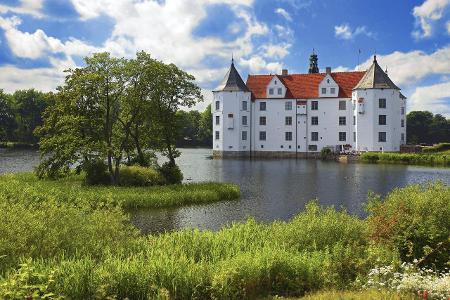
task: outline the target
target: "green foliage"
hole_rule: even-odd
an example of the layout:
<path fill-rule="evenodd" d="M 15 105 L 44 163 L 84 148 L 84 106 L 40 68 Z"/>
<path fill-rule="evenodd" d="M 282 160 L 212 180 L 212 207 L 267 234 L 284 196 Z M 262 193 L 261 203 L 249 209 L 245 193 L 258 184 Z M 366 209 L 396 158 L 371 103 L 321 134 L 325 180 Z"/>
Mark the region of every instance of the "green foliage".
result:
<path fill-rule="evenodd" d="M 335 295 L 337 290 L 354 288 L 358 280 L 365 282 L 370 271 L 379 266 L 400 266 L 400 256 L 408 260 L 425 258 L 424 262 L 439 266 L 437 262 L 449 257 L 439 243 L 449 236 L 449 187 L 440 183 L 394 190 L 384 201 L 370 200 L 368 220 L 362 220 L 343 211 L 321 207 L 315 202 L 310 202 L 301 213 L 288 222 L 259 223 L 252 219 L 242 223 L 230 224 L 218 231 L 188 229 L 156 235 L 138 236 L 135 229 L 127 225 L 128 217 L 112 204 L 120 198 L 124 201 L 146 193 L 147 197 L 155 193 L 159 199 L 173 191 L 188 197 L 195 194 L 200 185 L 179 185 L 146 188 L 96 187 L 80 187 L 80 177 L 71 177 L 55 181 L 39 181 L 26 174 L 0 176 L 0 297 L 5 298 L 6 293 L 30 293 L 30 287 L 39 286 L 38 292 L 41 297 L 45 293 L 76 299 L 251 299 L 274 296 L 297 297 L 320 290 L 332 290 L 324 295 Z M 346 292 L 352 296 L 394 295 L 389 292 Z M 231 193 L 223 184 L 204 184 Z M 27 269 L 22 269 L 19 263 L 24 261 Z"/>
<path fill-rule="evenodd" d="M 165 180 L 162 174 L 157 170 L 153 168 L 142 167 L 138 166 L 129 166 L 120 168 L 119 185 L 122 186 L 150 186 L 161 185 L 165 184 Z"/>
<path fill-rule="evenodd" d="M 323 160 L 330 159 L 330 156 L 331 158 L 333 153 L 332 150 L 330 148 L 324 147 L 326 148 L 322 148 L 321 153 L 321 159 Z"/>
<path fill-rule="evenodd" d="M 183 179 L 183 175 L 180 169 L 177 165 L 173 164 L 170 161 L 165 163 L 160 167 L 160 171 L 163 176 L 168 184 L 179 184 L 181 183 Z"/>
<path fill-rule="evenodd" d="M 440 143 L 431 147 L 425 147 L 421 150 L 425 153 L 432 153 L 443 152 L 447 150 L 450 150 L 450 143 Z"/>
<path fill-rule="evenodd" d="M 80 169 L 84 170 L 86 174 L 84 180 L 87 185 L 105 185 L 110 183 L 110 177 L 108 173 L 108 167 L 104 161 L 97 159 L 92 160 L 88 160 L 84 162 L 80 165 Z"/>
<path fill-rule="evenodd" d="M 361 154 L 361 160 L 365 162 L 376 163 L 376 162 L 387 163 L 413 164 L 422 165 L 450 166 L 450 154 L 442 153 L 433 154 L 401 153 L 391 153 L 387 152 L 383 153 L 377 152 L 366 152 Z"/>
<path fill-rule="evenodd" d="M 185 111 L 178 111 L 177 114 L 178 121 L 180 124 L 181 131 L 176 143 L 177 147 L 196 147 L 200 146 L 207 147 L 212 147 L 212 118 L 211 105 L 210 103 L 202 113 L 197 111 L 193 110 L 187 112 Z"/>
<path fill-rule="evenodd" d="M 411 111 L 407 116 L 407 139 L 408 143 L 413 144 L 434 144 L 442 142 L 446 142 L 450 141 L 450 120 L 446 119 L 446 118 L 439 114 L 434 115 L 430 112 L 426 111 Z"/>
<path fill-rule="evenodd" d="M 327 291 L 323 291 L 316 293 L 311 294 L 306 296 L 300 299 L 309 300 L 327 300 L 331 299 L 340 300 L 378 300 L 382 299 L 399 300 L 416 300 L 417 296 L 412 293 L 407 293 L 401 292 L 391 291 L 387 289 L 368 289 L 370 290 L 350 291 L 341 291 L 337 290 Z M 279 298 L 273 298 L 275 299 L 282 300 Z"/>
<path fill-rule="evenodd" d="M 401 189 L 396 189 L 389 194 L 382 203 L 378 197 L 371 195 L 368 210 L 369 214 L 368 221 L 370 236 L 376 242 L 389 245 L 399 250 L 402 261 L 411 262 L 417 259 L 420 266 L 433 266 L 440 269 L 449 264 L 450 238 L 450 188 L 441 183 L 422 185 L 414 185 Z"/>

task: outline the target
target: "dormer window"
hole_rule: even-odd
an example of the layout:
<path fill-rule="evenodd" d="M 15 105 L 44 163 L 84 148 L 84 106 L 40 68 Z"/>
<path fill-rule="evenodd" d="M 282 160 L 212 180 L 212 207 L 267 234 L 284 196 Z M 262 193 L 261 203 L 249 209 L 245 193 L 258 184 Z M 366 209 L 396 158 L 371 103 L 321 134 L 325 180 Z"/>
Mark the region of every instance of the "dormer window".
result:
<path fill-rule="evenodd" d="M 275 79 L 274 84 L 277 85 L 277 81 Z"/>
<path fill-rule="evenodd" d="M 328 85 L 330 82 L 330 80 L 328 78 L 327 81 Z"/>
<path fill-rule="evenodd" d="M 278 88 L 278 95 L 282 95 L 282 88 Z"/>
<path fill-rule="evenodd" d="M 322 94 L 326 94 L 326 88 L 322 88 L 321 91 L 322 89 Z"/>
<path fill-rule="evenodd" d="M 274 90 L 275 89 L 271 88 L 269 90 L 269 95 L 273 95 L 274 94 Z"/>
<path fill-rule="evenodd" d="M 335 94 L 335 88 L 330 88 L 330 92 L 331 94 Z"/>

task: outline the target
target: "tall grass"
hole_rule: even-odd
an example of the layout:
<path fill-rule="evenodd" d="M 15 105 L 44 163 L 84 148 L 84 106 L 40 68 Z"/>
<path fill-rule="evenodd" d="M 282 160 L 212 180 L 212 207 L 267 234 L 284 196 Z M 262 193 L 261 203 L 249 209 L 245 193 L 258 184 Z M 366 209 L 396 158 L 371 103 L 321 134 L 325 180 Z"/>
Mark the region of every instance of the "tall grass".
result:
<path fill-rule="evenodd" d="M 342 211 L 321 207 L 315 202 L 308 203 L 305 210 L 289 221 L 263 224 L 250 219 L 243 223 L 232 224 L 216 232 L 188 229 L 156 235 L 139 236 L 134 228 L 127 224 L 127 218 L 120 209 L 106 201 L 104 205 L 92 206 L 91 201 L 83 201 L 84 194 L 75 194 L 63 200 L 56 198 L 63 195 L 52 190 L 60 191 L 59 186 L 43 186 L 41 191 L 25 184 L 31 179 L 24 175 L 24 186 L 22 190 L 7 185 L 0 187 L 1 218 L 7 222 L 0 222 L 0 277 L 0 298 L 11 299 L 33 294 L 41 297 L 45 295 L 62 296 L 73 299 L 254 299 L 273 296 L 298 297 L 319 290 L 339 290 L 353 288 L 358 280 L 363 282 L 373 268 L 384 265 L 399 266 L 402 253 L 395 241 L 404 236 L 401 229 L 411 222 L 419 232 L 411 241 L 419 245 L 428 238 L 426 233 L 435 234 L 445 223 L 442 218 L 450 219 L 450 209 L 441 203 L 440 212 L 426 206 L 438 204 L 428 197 L 450 200 L 450 188 L 441 184 L 401 189 L 386 198 L 387 217 L 397 204 L 409 199 L 418 203 L 401 213 L 411 215 L 389 225 L 392 242 L 382 242 L 374 233 L 374 218 L 379 221 L 383 210 L 377 203 L 372 203 L 369 221 L 359 219 Z M 435 216 L 417 219 L 424 212 Z M 411 252 L 418 260 L 423 253 Z M 44 187 L 52 191 L 43 194 Z M 447 232 L 441 228 L 443 236 Z"/>
<path fill-rule="evenodd" d="M 361 160 L 365 162 L 374 163 L 392 163 L 405 164 L 422 165 L 443 166 L 447 167 L 450 166 L 450 154 L 442 153 L 425 154 L 411 153 L 391 153 L 367 152 L 361 154 Z"/>
<path fill-rule="evenodd" d="M 17 197 L 23 197 L 23 200 L 29 202 L 41 202 L 49 198 L 55 199 L 55 201 L 63 203 L 88 203 L 92 206 L 117 205 L 123 208 L 155 208 L 179 206 L 183 205 L 207 203 L 225 200 L 232 200 L 240 198 L 240 190 L 238 185 L 227 183 L 197 183 L 178 185 L 159 186 L 149 187 L 124 187 L 102 186 L 90 186 L 81 184 L 83 181 L 81 176 L 73 176 L 57 180 L 38 180 L 32 173 L 22 173 L 20 174 L 9 174 L 0 176 L 0 192 L 6 197 L 13 199 Z"/>

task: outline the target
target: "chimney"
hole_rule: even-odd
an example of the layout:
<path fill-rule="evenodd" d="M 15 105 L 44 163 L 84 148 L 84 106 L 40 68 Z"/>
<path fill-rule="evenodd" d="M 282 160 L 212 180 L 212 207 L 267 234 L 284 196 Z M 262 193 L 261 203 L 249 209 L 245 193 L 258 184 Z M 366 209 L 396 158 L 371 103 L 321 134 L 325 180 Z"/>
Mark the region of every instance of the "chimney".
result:
<path fill-rule="evenodd" d="M 287 76 L 288 74 L 288 70 L 286 69 L 282 69 L 282 76 Z"/>
<path fill-rule="evenodd" d="M 327 74 L 331 74 L 331 67 L 326 67 L 326 72 Z"/>

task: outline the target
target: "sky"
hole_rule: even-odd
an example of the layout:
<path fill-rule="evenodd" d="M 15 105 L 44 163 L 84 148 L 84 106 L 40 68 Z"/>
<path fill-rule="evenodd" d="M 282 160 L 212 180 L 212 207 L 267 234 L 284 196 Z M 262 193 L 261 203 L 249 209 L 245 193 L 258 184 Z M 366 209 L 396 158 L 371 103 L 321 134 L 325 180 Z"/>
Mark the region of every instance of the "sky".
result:
<path fill-rule="evenodd" d="M 304 73 L 308 71 L 309 57 L 314 48 L 318 55 L 321 72 L 329 65 L 335 71 L 365 70 L 371 63 L 375 53 L 380 64 L 408 98 L 408 110 L 427 110 L 450 117 L 450 0 L 194 0 L 0 0 L 0 89 L 10 92 L 19 89 L 34 88 L 45 91 L 51 91 L 64 82 L 64 70 L 84 65 L 83 58 L 95 52 L 107 51 L 118 57 L 133 57 L 137 51 L 144 50 L 157 59 L 176 65 L 194 75 L 205 96 L 205 101 L 194 108 L 201 110 L 212 100 L 211 90 L 217 87 L 228 69 L 233 54 L 236 66 L 245 80 L 248 74 L 279 74 L 284 67 L 291 73 Z"/>

